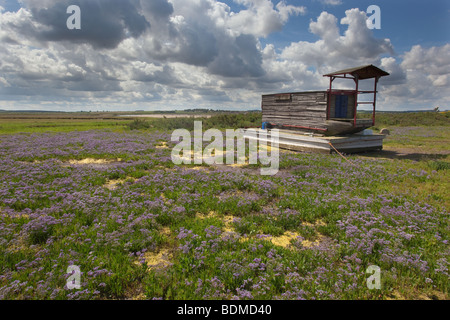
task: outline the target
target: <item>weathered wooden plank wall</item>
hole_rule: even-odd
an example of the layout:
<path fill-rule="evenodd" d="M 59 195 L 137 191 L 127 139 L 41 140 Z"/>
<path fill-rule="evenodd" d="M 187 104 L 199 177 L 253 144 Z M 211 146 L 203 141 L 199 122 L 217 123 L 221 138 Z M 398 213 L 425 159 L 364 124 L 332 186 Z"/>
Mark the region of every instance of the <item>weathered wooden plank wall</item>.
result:
<path fill-rule="evenodd" d="M 327 107 L 327 91 L 319 91 L 317 92 L 311 92 L 293 93 L 289 96 L 285 94 L 281 95 L 274 94 L 272 95 L 264 95 L 262 98 L 262 107 L 263 121 L 280 125 L 288 125 L 299 126 L 323 129 L 326 129 Z"/>

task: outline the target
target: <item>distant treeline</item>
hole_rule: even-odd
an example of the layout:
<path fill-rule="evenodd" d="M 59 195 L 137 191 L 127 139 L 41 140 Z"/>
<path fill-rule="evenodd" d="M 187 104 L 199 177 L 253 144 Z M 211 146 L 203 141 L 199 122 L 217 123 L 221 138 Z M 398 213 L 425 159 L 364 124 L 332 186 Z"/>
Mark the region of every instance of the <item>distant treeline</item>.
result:
<path fill-rule="evenodd" d="M 128 124 L 128 128 L 132 130 L 152 129 L 155 130 L 173 130 L 181 128 L 193 130 L 195 121 L 202 121 L 204 131 L 212 128 L 223 129 L 252 128 L 259 128 L 262 124 L 262 116 L 261 112 L 242 112 L 240 113 L 231 113 L 214 115 L 209 118 L 183 118 L 145 119 L 137 119 Z M 383 112 L 377 114 L 377 119 L 375 129 L 380 129 L 384 127 L 397 126 L 450 126 L 450 112 L 427 112 L 405 113 L 392 112 L 392 113 Z"/>
<path fill-rule="evenodd" d="M 202 118 L 183 118 L 145 119 L 137 119 L 128 124 L 128 128 L 132 130 L 150 129 L 159 130 L 173 130 L 182 128 L 189 130 L 194 130 L 194 121 L 201 121 L 203 126 L 203 130 L 207 130 L 212 128 L 223 129 L 254 128 L 261 127 L 262 121 L 262 116 L 261 112 L 248 112 L 244 113 L 240 113 L 231 113 L 215 115 L 209 118 L 204 117 Z"/>

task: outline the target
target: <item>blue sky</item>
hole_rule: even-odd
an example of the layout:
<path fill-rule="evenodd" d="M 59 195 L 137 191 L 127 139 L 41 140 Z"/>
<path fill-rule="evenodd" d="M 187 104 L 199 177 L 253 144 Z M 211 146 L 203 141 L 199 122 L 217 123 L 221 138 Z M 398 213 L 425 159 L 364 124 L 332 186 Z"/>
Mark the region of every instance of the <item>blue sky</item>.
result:
<path fill-rule="evenodd" d="M 428 110 L 438 106 L 443 110 L 450 109 L 450 2 L 446 0 L 419 1 L 415 0 L 370 1 L 362 0 L 222 0 L 40 0 L 0 0 L 0 109 L 16 110 L 37 109 L 69 111 L 90 110 L 164 110 L 195 108 L 246 110 L 259 108 L 261 95 L 276 92 L 326 90 L 327 86 L 322 74 L 344 68 L 373 63 L 392 74 L 384 79 L 380 82 L 379 110 Z M 65 24 L 67 17 L 66 8 L 74 3 L 81 8 L 82 30 L 68 30 Z M 381 8 L 381 30 L 370 30 L 365 26 L 366 11 L 371 4 Z"/>
<path fill-rule="evenodd" d="M 410 49 L 413 44 L 420 44 L 427 47 L 444 45 L 450 41 L 450 1 L 446 0 L 432 0 L 428 1 L 418 0 L 386 0 L 382 1 L 366 0 L 360 0 L 344 1 L 339 5 L 328 5 L 323 3 L 318 0 L 297 0 L 288 2 L 294 5 L 306 5 L 308 10 L 306 15 L 297 17 L 290 19 L 283 30 L 272 35 L 268 38 L 268 42 L 277 43 L 281 45 L 285 45 L 292 41 L 304 40 L 311 41 L 317 40 L 317 37 L 308 32 L 310 20 L 318 17 L 322 11 L 326 11 L 334 15 L 340 19 L 345 16 L 345 10 L 352 8 L 358 8 L 365 11 L 371 5 L 377 5 L 381 8 L 382 14 L 382 26 L 381 30 L 374 30 L 374 34 L 378 37 L 389 38 L 395 45 L 396 50 L 400 52 Z M 225 1 L 230 5 L 234 1 Z M 341 26 L 341 31 L 345 30 L 345 26 Z"/>

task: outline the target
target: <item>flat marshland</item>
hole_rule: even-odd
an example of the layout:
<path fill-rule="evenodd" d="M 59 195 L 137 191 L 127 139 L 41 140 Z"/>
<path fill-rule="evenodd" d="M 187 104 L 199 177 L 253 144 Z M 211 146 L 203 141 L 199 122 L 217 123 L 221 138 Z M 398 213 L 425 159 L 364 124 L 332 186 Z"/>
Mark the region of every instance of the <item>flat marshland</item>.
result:
<path fill-rule="evenodd" d="M 171 134 L 177 128 L 193 129 L 194 118 L 132 119 L 111 113 L 52 114 L 0 113 L 0 299 L 256 299 L 260 300 L 277 299 L 449 299 L 450 118 L 448 113 L 380 114 L 375 131 L 386 127 L 392 132 L 385 141 L 385 150 L 363 154 L 342 156 L 287 152 L 280 152 L 280 171 L 274 176 L 262 176 L 257 165 L 231 166 L 173 165 Z M 260 113 L 229 113 L 194 119 L 203 120 L 204 128 L 245 128 L 260 126 Z M 76 265 L 81 271 L 80 289 L 69 290 L 67 267 Z M 369 266 L 380 267 L 381 289 L 368 289 Z"/>

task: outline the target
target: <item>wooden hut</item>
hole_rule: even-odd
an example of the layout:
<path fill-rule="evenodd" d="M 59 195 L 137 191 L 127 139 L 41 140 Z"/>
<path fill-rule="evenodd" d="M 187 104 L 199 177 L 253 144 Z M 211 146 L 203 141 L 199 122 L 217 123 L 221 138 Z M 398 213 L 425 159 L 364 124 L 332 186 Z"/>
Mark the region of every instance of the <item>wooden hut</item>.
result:
<path fill-rule="evenodd" d="M 382 77 L 390 74 L 372 65 L 367 65 L 359 67 L 343 70 L 324 75 L 330 79 L 330 88 L 326 91 L 283 93 L 263 95 L 262 100 L 263 129 L 277 128 L 286 130 L 319 133 L 328 136 L 335 136 L 360 132 L 375 125 L 376 102 L 378 81 Z M 357 119 L 358 105 L 369 104 L 373 106 L 373 113 L 371 119 Z M 337 79 L 345 79 L 352 80 L 356 86 L 354 90 L 333 89 L 333 82 Z M 359 80 L 374 79 L 374 90 L 366 91 L 360 90 Z M 360 96 L 369 94 L 373 96 L 373 101 L 360 101 Z"/>

